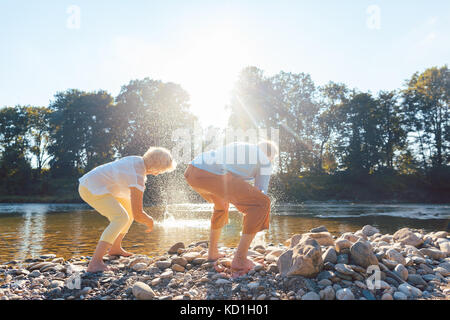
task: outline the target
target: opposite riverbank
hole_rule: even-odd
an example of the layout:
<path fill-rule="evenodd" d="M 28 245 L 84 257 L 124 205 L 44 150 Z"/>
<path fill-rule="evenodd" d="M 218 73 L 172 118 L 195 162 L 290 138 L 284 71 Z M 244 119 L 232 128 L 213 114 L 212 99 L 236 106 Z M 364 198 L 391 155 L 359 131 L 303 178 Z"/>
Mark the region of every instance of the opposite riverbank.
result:
<path fill-rule="evenodd" d="M 295 235 L 282 244 L 252 247 L 248 255 L 257 265 L 247 275 L 237 278 L 230 277 L 230 265 L 234 248 L 221 247 L 226 256 L 215 263 L 206 260 L 208 241 L 201 241 L 189 244 L 176 243 L 163 255 L 152 258 L 146 255 L 135 255 L 131 257 L 106 256 L 104 260 L 114 270 L 101 273 L 90 273 L 85 271 L 91 257 L 81 256 L 66 260 L 51 253 L 22 261 L 14 260 L 0 264 L 0 300 L 42 300 L 46 299 L 65 300 L 111 300 L 133 299 L 166 300 L 321 300 L 421 300 L 450 299 L 450 235 L 444 231 L 426 233 L 422 231 L 403 228 L 392 234 L 382 234 L 374 227 L 366 225 L 360 231 L 343 233 L 338 237 L 332 235 L 323 227 L 316 228 L 307 233 Z"/>

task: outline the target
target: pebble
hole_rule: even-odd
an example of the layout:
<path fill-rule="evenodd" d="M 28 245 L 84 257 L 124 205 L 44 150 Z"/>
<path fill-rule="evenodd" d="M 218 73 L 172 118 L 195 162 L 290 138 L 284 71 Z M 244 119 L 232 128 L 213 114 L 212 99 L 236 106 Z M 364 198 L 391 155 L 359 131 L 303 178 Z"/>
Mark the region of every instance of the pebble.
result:
<path fill-rule="evenodd" d="M 336 264 L 335 267 L 336 271 L 337 271 L 345 275 L 347 275 L 351 276 L 355 274 L 355 270 L 354 272 L 351 268 L 344 264 Z"/>
<path fill-rule="evenodd" d="M 416 248 L 409 245 L 401 245 L 390 235 L 382 235 L 378 232 L 368 236 L 360 230 L 354 233 L 346 233 L 339 238 L 333 237 L 337 241 L 370 241 L 368 248 L 378 257 L 381 280 L 376 291 L 368 290 L 366 280 L 371 274 L 366 273 L 366 267 L 356 265 L 353 254 L 350 260 L 349 249 L 344 247 L 338 253 L 333 246 L 323 245 L 321 254 L 324 264 L 320 272 L 312 278 L 302 277 L 284 277 L 279 272 L 277 260 L 288 248 L 283 245 L 258 245 L 249 250 L 249 258 L 259 258 L 254 269 L 244 276 L 232 280 L 226 272 L 218 273 L 213 267 L 214 263 L 206 261 L 208 243 L 204 242 L 193 243 L 186 247 L 179 245 L 168 254 L 153 258 L 143 255 L 124 257 L 105 256 L 104 262 L 119 269 L 100 273 L 89 273 L 85 271 L 91 257 L 77 257 L 66 260 L 54 255 L 41 255 L 45 257 L 22 260 L 15 260 L 0 265 L 0 299 L 5 300 L 53 299 L 80 300 L 150 299 L 171 300 L 237 299 L 252 300 L 359 300 L 450 299 L 450 291 L 448 287 L 450 272 L 450 257 L 442 257 L 436 236 L 420 236 L 425 240 L 425 244 Z M 233 257 L 234 249 L 224 247 L 219 249 L 227 255 L 221 260 L 222 264 L 228 269 Z M 80 287 L 76 289 L 67 289 L 69 277 L 80 277 Z M 442 235 L 441 241 L 447 241 L 448 234 Z"/>
<path fill-rule="evenodd" d="M 340 264 L 348 264 L 349 261 L 348 254 L 342 254 L 338 255 L 337 259 L 337 263 Z"/>
<path fill-rule="evenodd" d="M 157 267 L 162 270 L 169 268 L 171 266 L 172 262 L 170 261 L 162 260 L 164 261 L 156 261 L 155 263 L 156 267 Z"/>
<path fill-rule="evenodd" d="M 368 290 L 363 290 L 362 293 L 367 300 L 376 300 L 375 296 Z"/>
<path fill-rule="evenodd" d="M 421 297 L 422 293 L 420 289 L 414 287 L 406 283 L 402 283 L 398 288 L 398 290 L 405 294 L 408 297 L 413 297 L 418 298 L 416 297 Z"/>
<path fill-rule="evenodd" d="M 147 269 L 147 264 L 142 262 L 138 263 L 137 263 L 133 265 L 132 269 L 135 271 L 142 271 Z"/>
<path fill-rule="evenodd" d="M 155 295 L 155 292 L 146 284 L 142 282 L 136 282 L 133 286 L 132 288 L 132 292 L 135 298 L 139 300 L 152 300 Z"/>
<path fill-rule="evenodd" d="M 335 291 L 332 286 L 327 286 L 327 287 L 319 292 L 320 298 L 322 300 L 334 300 L 335 298 Z"/>
<path fill-rule="evenodd" d="M 396 300 L 407 300 L 408 296 L 402 292 L 398 291 L 394 293 L 394 297 L 392 297 Z"/>
<path fill-rule="evenodd" d="M 228 280 L 221 278 L 219 280 L 218 278 L 215 282 L 215 284 L 220 285 L 224 285 L 231 284 L 232 282 Z"/>
<path fill-rule="evenodd" d="M 406 267 L 400 264 L 399 264 L 395 267 L 394 271 L 400 278 L 406 281 L 408 278 L 408 271 Z"/>
<path fill-rule="evenodd" d="M 173 276 L 173 272 L 172 270 L 168 270 L 168 271 L 163 272 L 160 276 L 161 279 L 165 279 L 172 278 Z"/>
<path fill-rule="evenodd" d="M 343 288 L 345 289 L 341 289 L 336 292 L 336 299 L 339 300 L 355 300 L 355 298 L 353 292 L 348 288 Z"/>
<path fill-rule="evenodd" d="M 391 294 L 390 293 L 386 293 L 382 295 L 381 300 L 393 300 L 393 298 Z"/>
<path fill-rule="evenodd" d="M 413 285 L 426 286 L 427 284 L 420 275 L 416 274 L 409 274 L 407 280 L 408 282 Z"/>
<path fill-rule="evenodd" d="M 186 269 L 182 266 L 177 264 L 173 264 L 175 265 L 172 265 L 172 270 L 178 272 L 184 272 L 185 270 Z"/>
<path fill-rule="evenodd" d="M 312 292 L 309 292 L 304 295 L 303 295 L 301 299 L 304 300 L 321 300 L 320 295 L 315 292 L 311 291 Z"/>

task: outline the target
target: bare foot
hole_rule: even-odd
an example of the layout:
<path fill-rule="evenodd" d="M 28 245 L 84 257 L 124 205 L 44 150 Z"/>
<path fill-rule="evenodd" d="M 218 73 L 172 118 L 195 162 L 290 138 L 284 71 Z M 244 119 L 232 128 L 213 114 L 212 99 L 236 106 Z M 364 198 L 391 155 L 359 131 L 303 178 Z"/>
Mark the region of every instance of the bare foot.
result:
<path fill-rule="evenodd" d="M 208 261 L 215 261 L 226 256 L 226 255 L 221 253 L 217 251 L 213 252 L 209 252 L 208 255 Z"/>
<path fill-rule="evenodd" d="M 255 263 L 249 259 L 245 258 L 245 259 L 235 257 L 232 262 L 231 264 L 231 268 L 233 272 L 233 277 L 236 277 L 241 276 L 245 274 L 249 271 L 253 269 L 255 267 Z"/>
<path fill-rule="evenodd" d="M 103 262 L 91 261 L 89 264 L 87 269 L 85 270 L 88 272 L 94 273 L 95 272 L 99 272 L 108 271 L 109 269 L 109 267 L 105 264 Z"/>
<path fill-rule="evenodd" d="M 119 256 L 128 257 L 133 255 L 134 254 L 126 251 L 122 248 L 119 249 L 110 249 L 108 253 L 111 256 Z"/>

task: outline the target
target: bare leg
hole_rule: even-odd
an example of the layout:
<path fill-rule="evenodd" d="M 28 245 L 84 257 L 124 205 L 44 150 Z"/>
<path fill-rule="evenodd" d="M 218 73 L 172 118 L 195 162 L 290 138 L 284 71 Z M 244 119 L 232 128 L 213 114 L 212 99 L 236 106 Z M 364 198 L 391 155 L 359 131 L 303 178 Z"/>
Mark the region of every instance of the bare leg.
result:
<path fill-rule="evenodd" d="M 111 246 L 111 244 L 105 241 L 99 241 L 93 256 L 90 262 L 86 271 L 89 272 L 95 272 L 108 270 L 108 269 L 107 265 L 103 262 L 103 257 Z"/>
<path fill-rule="evenodd" d="M 132 253 L 125 251 L 122 247 L 122 241 L 126 234 L 124 233 L 120 233 L 122 234 L 119 234 L 114 242 L 111 247 L 109 251 L 109 255 L 123 256 L 127 257 L 133 255 Z"/>
<path fill-rule="evenodd" d="M 248 259 L 247 256 L 250 245 L 254 238 L 257 233 L 251 234 L 243 234 L 242 236 L 231 265 L 232 269 L 239 273 L 238 275 L 242 275 L 246 273 L 254 267 L 255 263 Z"/>
<path fill-rule="evenodd" d="M 219 253 L 218 248 L 218 241 L 220 237 L 221 233 L 221 228 L 217 229 L 211 229 L 210 232 L 210 240 L 208 254 L 208 260 L 212 261 L 216 260 L 225 256 L 224 254 Z"/>

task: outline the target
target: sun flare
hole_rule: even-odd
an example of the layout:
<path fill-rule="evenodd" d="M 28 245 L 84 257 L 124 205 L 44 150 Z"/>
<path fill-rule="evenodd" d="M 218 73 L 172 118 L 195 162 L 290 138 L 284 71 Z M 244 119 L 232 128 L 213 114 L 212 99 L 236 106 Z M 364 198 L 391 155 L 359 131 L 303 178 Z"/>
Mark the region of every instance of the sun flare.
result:
<path fill-rule="evenodd" d="M 192 111 L 199 116 L 200 120 L 207 126 L 212 125 L 225 127 L 228 116 L 224 106 L 229 102 L 231 91 L 241 69 L 245 67 L 248 60 L 248 53 L 243 42 L 232 31 L 225 29 L 215 29 L 217 30 L 203 31 L 193 35 L 189 42 L 186 52 L 180 55 L 180 60 L 177 62 L 181 85 L 189 92 L 191 99 Z"/>

